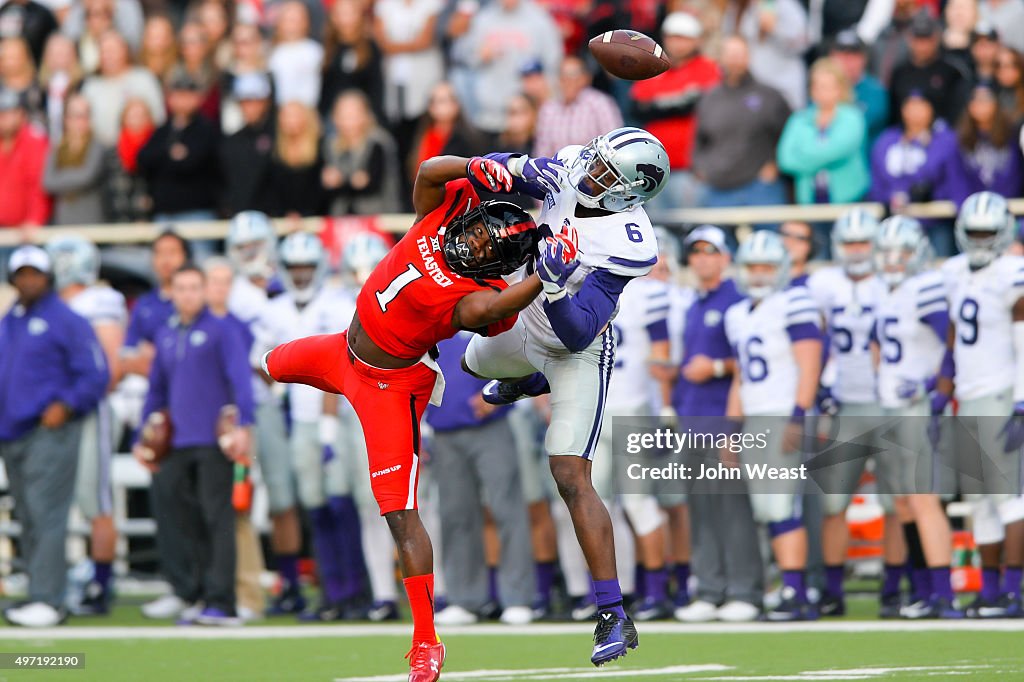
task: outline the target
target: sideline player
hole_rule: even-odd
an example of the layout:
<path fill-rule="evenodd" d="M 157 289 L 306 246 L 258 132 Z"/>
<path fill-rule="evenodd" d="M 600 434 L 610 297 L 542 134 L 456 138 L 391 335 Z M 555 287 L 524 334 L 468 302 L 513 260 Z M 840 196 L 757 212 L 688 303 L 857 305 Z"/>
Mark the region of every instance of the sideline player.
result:
<path fill-rule="evenodd" d="M 357 297 L 356 312 L 346 333 L 305 338 L 279 346 L 264 356 L 264 370 L 277 381 L 306 384 L 347 397 L 357 413 L 366 439 L 372 489 L 397 545 L 414 625 L 408 682 L 433 682 L 439 678 L 446 651 L 435 632 L 433 617 L 433 564 L 431 543 L 417 511 L 419 424 L 428 402 L 440 403 L 444 382 L 431 355 L 437 342 L 452 336 L 461 328 L 494 335 L 511 328 L 517 316 L 543 289 L 537 275 L 509 287 L 501 278 L 521 268 L 535 253 L 538 231 L 527 213 L 507 202 L 480 202 L 466 175 L 475 175 L 493 191 L 512 189 L 513 179 L 501 165 L 487 159 L 444 156 L 426 160 L 419 168 L 413 194 L 417 222 L 373 272 Z M 575 258 L 575 245 L 563 236 L 546 242 L 540 267 L 556 267 L 550 261 Z"/>
<path fill-rule="evenodd" d="M 106 396 L 85 420 L 80 444 L 75 496 L 76 505 L 91 525 L 90 554 L 93 564 L 93 577 L 86 586 L 81 601 L 72 608 L 74 615 L 105 615 L 110 612 L 112 564 L 115 557 L 117 534 L 114 522 L 111 477 L 112 458 L 116 444 L 114 420 L 109 401 Z M 120 349 L 124 341 L 127 313 L 124 296 L 109 286 L 97 284 L 100 268 L 100 252 L 94 244 L 76 235 L 53 239 L 46 245 L 53 264 L 55 286 L 61 298 L 77 313 L 90 322 L 106 357 L 111 376 L 107 394 L 121 379 Z"/>
<path fill-rule="evenodd" d="M 658 259 L 658 245 L 651 223 L 642 206 L 666 186 L 670 172 L 667 154 L 660 140 L 644 130 L 626 127 L 599 136 L 584 147 L 570 146 L 559 151 L 555 159 L 526 157 L 518 154 L 491 154 L 523 182 L 516 188 L 543 200 L 539 221 L 542 233 L 562 229 L 573 229 L 581 239 L 579 261 L 568 266 L 544 260 L 538 268 L 545 294 L 526 309 L 513 330 L 497 338 L 473 338 L 465 354 L 464 367 L 477 376 L 498 380 L 484 388 L 485 400 L 501 405 L 529 396 L 551 392 L 551 418 L 545 439 L 550 469 L 568 509 L 591 574 L 598 617 L 591 662 L 600 666 L 639 646 L 635 626 L 625 612 L 616 568 L 612 521 L 591 481 L 592 458 L 600 433 L 615 352 L 612 324 L 622 290 L 632 279 L 648 274 Z"/>

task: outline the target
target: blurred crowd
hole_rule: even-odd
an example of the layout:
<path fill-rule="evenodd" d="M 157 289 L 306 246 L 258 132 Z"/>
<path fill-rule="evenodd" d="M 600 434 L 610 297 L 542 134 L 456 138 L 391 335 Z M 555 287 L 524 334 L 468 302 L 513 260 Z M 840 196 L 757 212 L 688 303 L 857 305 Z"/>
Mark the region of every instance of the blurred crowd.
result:
<path fill-rule="evenodd" d="M 0 197 L 0 226 L 209 219 L 255 208 L 272 216 L 363 215 L 408 210 L 410 181 L 420 161 L 443 152 L 470 155 L 497 149 L 547 155 L 628 122 L 656 133 L 671 153 L 672 183 L 651 208 L 880 201 L 897 213 L 906 203 L 948 198 L 956 202 L 984 188 L 1012 198 L 1022 190 L 1020 126 L 1024 113 L 1024 3 L 1020 0 L 513 0 L 291 0 L 287 1 L 165 0 L 5 0 L 0 12 L 0 183 L 25 189 Z M 647 32 L 663 44 L 673 66 L 657 78 L 632 84 L 602 73 L 585 48 L 587 38 L 620 26 Z M 955 252 L 950 223 L 927 224 L 937 254 Z M 821 234 L 819 256 L 828 257 L 828 240 Z"/>

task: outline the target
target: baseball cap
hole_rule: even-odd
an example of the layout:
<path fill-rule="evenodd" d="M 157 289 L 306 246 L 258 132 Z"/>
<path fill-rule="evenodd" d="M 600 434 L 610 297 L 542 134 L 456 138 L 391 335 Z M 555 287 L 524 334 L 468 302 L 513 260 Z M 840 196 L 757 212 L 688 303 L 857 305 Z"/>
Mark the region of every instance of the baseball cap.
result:
<path fill-rule="evenodd" d="M 910 23 L 910 32 L 912 36 L 921 38 L 934 36 L 940 31 L 940 23 L 926 11 L 920 11 L 912 19 Z"/>
<path fill-rule="evenodd" d="M 25 108 L 25 104 L 22 96 L 17 92 L 7 88 L 0 88 L 0 111 L 6 111 L 19 108 Z"/>
<path fill-rule="evenodd" d="M 699 20 L 691 14 L 685 12 L 677 11 L 669 14 L 665 19 L 662 25 L 662 32 L 664 36 L 678 36 L 690 38 L 699 38 L 703 33 L 703 28 Z"/>
<path fill-rule="evenodd" d="M 993 24 L 983 20 L 977 23 L 972 33 L 972 40 L 986 39 L 995 42 L 999 42 L 999 33 Z"/>
<path fill-rule="evenodd" d="M 192 91 L 194 92 L 202 90 L 201 84 L 183 69 L 179 67 L 172 72 L 167 82 L 167 90 Z"/>
<path fill-rule="evenodd" d="M 232 91 L 235 98 L 239 100 L 257 100 L 268 99 L 271 94 L 271 85 L 269 79 L 265 73 L 244 73 L 235 78 Z"/>
<path fill-rule="evenodd" d="M 520 68 L 520 75 L 523 76 L 542 74 L 544 70 L 543 64 L 539 59 L 531 58 L 523 63 Z"/>
<path fill-rule="evenodd" d="M 26 245 L 18 248 L 12 253 L 9 259 L 7 268 L 8 276 L 11 277 L 20 269 L 26 267 L 30 267 L 35 269 L 44 274 L 49 274 L 51 270 L 51 262 L 48 254 L 43 248 L 33 245 Z"/>
<path fill-rule="evenodd" d="M 900 104 L 901 106 L 908 101 L 912 99 L 921 99 L 929 103 L 934 109 L 935 103 L 932 97 L 921 88 L 913 88 L 904 93 L 900 100 Z"/>
<path fill-rule="evenodd" d="M 683 246 L 684 250 L 689 250 L 695 243 L 703 241 L 708 243 L 715 247 L 721 253 L 730 253 L 727 243 L 725 234 L 721 228 L 711 225 L 702 225 L 692 229 L 683 241 Z"/>
<path fill-rule="evenodd" d="M 838 33 L 834 40 L 833 49 L 840 52 L 861 52 L 865 51 L 866 47 L 865 43 L 853 29 L 846 29 Z"/>

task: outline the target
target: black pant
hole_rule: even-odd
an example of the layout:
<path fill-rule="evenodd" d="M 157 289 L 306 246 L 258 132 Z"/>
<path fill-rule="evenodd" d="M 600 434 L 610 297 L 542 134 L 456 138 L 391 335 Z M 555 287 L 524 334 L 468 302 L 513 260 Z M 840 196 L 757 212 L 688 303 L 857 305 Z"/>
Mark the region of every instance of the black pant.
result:
<path fill-rule="evenodd" d="M 235 611 L 235 573 L 236 567 L 235 514 L 231 501 L 233 466 L 216 446 L 200 446 L 173 450 L 153 477 L 152 490 L 157 506 L 158 541 L 162 567 L 179 597 L 190 602 L 202 600 L 209 607 L 215 607 L 233 615 Z"/>

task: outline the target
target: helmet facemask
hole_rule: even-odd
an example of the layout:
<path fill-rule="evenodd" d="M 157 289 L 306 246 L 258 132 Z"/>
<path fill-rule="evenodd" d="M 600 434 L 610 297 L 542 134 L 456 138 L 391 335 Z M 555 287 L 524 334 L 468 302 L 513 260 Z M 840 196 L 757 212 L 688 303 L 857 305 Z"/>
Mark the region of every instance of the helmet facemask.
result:
<path fill-rule="evenodd" d="M 528 215 L 517 207 L 506 202 L 485 202 L 455 219 L 444 229 L 442 254 L 446 263 L 452 271 L 462 276 L 477 279 L 497 279 L 512 274 L 524 265 L 534 250 L 536 242 L 536 225 Z"/>
<path fill-rule="evenodd" d="M 842 264 L 843 269 L 850 277 L 864 277 L 872 273 L 874 266 L 872 241 L 857 241 L 836 244 L 836 257 Z"/>
<path fill-rule="evenodd" d="M 314 297 L 319 286 L 318 275 L 319 266 L 310 262 L 285 266 L 285 280 L 289 284 L 288 289 L 296 302 L 301 305 L 309 303 Z"/>
<path fill-rule="evenodd" d="M 783 272 L 779 263 L 746 263 L 741 267 L 740 272 L 741 287 L 749 297 L 756 301 L 760 301 L 783 288 L 787 273 Z"/>
<path fill-rule="evenodd" d="M 910 270 L 915 256 L 915 252 L 900 246 L 893 248 L 886 248 L 877 250 L 874 257 L 876 269 L 883 281 L 891 288 L 897 287 L 913 274 Z"/>
<path fill-rule="evenodd" d="M 239 243 L 231 246 L 228 251 L 229 258 L 234 264 L 238 272 L 249 278 L 270 278 L 273 274 L 273 242 L 264 238 L 251 241 Z"/>
<path fill-rule="evenodd" d="M 603 137 L 598 137 L 583 148 L 570 169 L 569 179 L 576 193 L 579 203 L 589 208 L 597 208 L 620 213 L 643 203 L 644 199 L 631 191 L 633 186 L 616 170 L 611 160 L 615 152 Z"/>

